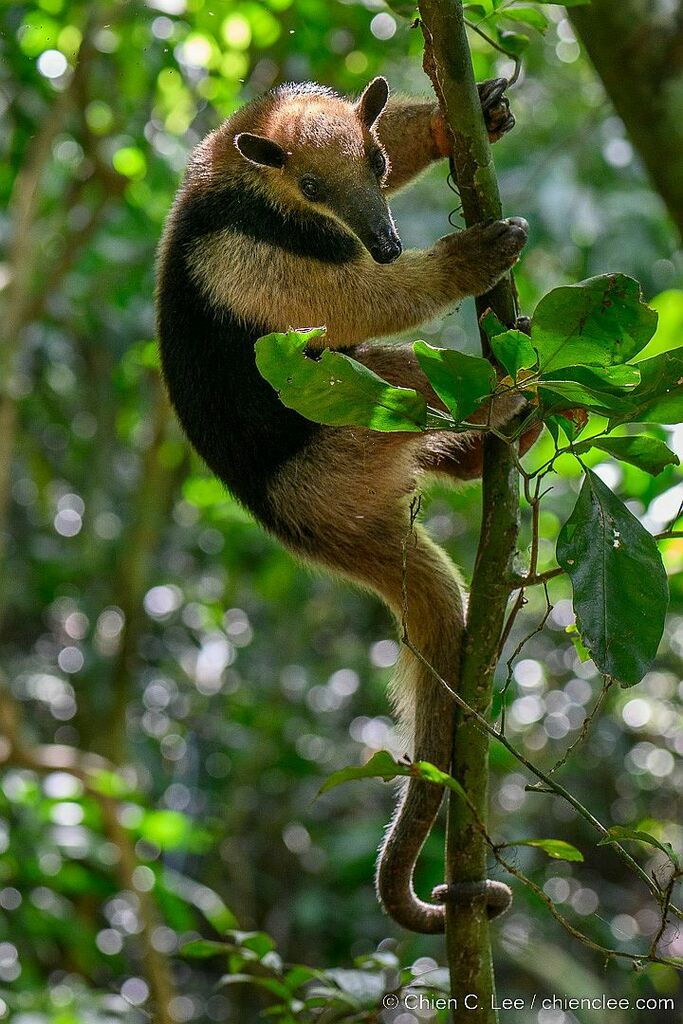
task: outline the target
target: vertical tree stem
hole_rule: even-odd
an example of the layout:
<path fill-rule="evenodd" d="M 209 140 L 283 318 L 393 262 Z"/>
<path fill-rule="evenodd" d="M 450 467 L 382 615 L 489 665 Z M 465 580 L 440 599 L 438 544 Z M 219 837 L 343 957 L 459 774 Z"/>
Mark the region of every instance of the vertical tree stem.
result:
<path fill-rule="evenodd" d="M 484 445 L 482 526 L 472 585 L 464 643 L 459 692 L 467 703 L 485 716 L 489 712 L 498 650 L 510 588 L 505 580 L 511 571 L 517 540 L 519 507 L 518 480 L 510 446 L 489 435 Z M 501 215 L 500 197 L 472 67 L 461 0 L 420 0 L 419 6 L 425 43 L 425 69 L 431 78 L 452 135 L 455 174 L 467 226 Z M 453 1020 L 461 1020 L 465 1008 L 469 1024 L 491 1024 L 496 1021 L 493 968 L 484 898 L 468 904 L 446 905 L 446 939 L 452 994 L 457 1004 Z M 484 837 L 464 803 L 452 793 L 449 802 L 445 879 L 452 884 L 486 879 L 486 847 Z M 470 719 L 457 712 L 452 772 L 468 793 L 480 818 L 486 822 L 488 789 L 488 736 Z M 503 322 L 513 323 L 517 311 L 510 278 L 504 278 L 494 290 L 476 302 L 479 314 L 491 306 Z M 486 339 L 482 338 L 483 351 L 489 355 Z"/>

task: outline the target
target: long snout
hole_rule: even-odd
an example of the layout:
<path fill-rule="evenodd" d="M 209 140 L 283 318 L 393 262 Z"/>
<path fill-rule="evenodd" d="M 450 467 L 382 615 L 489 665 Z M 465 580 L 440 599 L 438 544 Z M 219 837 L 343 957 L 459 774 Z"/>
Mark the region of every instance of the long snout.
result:
<path fill-rule="evenodd" d="M 348 226 L 357 236 L 377 264 L 391 264 L 402 254 L 402 244 L 394 223 L 391 212 L 379 187 L 375 187 L 361 190 L 345 197 L 339 204 L 338 212 Z"/>
<path fill-rule="evenodd" d="M 392 224 L 391 230 L 377 235 L 371 242 L 366 244 L 366 246 L 374 261 L 380 264 L 389 264 L 394 262 L 402 253 L 402 243 L 395 229 Z"/>

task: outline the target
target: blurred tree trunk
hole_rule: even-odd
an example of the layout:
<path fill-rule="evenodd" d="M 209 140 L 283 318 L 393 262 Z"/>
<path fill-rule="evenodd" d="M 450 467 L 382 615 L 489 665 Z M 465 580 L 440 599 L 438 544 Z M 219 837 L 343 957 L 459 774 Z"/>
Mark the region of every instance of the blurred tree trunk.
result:
<path fill-rule="evenodd" d="M 655 187 L 660 194 L 683 237 L 683 80 L 683 4 L 656 4 L 649 0 L 593 0 L 589 5 L 570 9 L 569 15 L 585 48 Z"/>

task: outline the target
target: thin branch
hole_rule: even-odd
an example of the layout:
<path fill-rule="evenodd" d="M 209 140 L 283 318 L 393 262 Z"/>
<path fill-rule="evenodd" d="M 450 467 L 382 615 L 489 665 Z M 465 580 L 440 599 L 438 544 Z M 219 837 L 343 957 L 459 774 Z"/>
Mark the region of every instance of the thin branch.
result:
<path fill-rule="evenodd" d="M 505 683 L 501 691 L 501 703 L 500 734 L 505 735 L 506 715 L 506 709 L 505 698 L 512 681 L 513 671 L 513 664 L 526 645 L 533 637 L 542 632 L 553 609 L 546 585 L 545 589 L 546 608 L 542 618 L 531 632 L 530 632 L 520 641 L 507 662 L 507 674 Z M 525 591 L 520 590 L 520 597 Z"/>
<path fill-rule="evenodd" d="M 492 851 L 495 858 L 503 868 L 516 878 L 540 900 L 544 903 L 551 914 L 566 931 L 576 939 L 591 949 L 608 958 L 625 959 L 639 966 L 649 962 L 665 964 L 681 971 L 682 965 L 675 960 L 660 957 L 651 951 L 647 953 L 640 954 L 623 951 L 606 947 L 596 942 L 573 925 L 562 915 L 553 901 L 541 888 L 520 870 L 503 857 L 500 853 L 501 847 L 492 846 Z"/>
<path fill-rule="evenodd" d="M 590 714 L 584 719 L 578 736 L 567 748 L 562 757 L 549 769 L 548 773 L 549 777 L 556 773 L 567 761 L 576 748 L 583 743 L 588 734 L 589 729 L 600 711 L 610 689 L 615 682 L 614 677 L 606 676 L 603 682 L 603 686 L 600 693 Z"/>
<path fill-rule="evenodd" d="M 545 792 L 560 796 L 564 799 L 603 837 L 609 837 L 609 831 L 585 806 L 564 787 L 535 765 L 503 735 L 490 724 L 487 719 L 467 703 L 436 670 L 416 647 L 408 640 L 404 639 L 403 643 L 445 689 L 465 715 L 476 723 L 478 727 L 504 746 L 514 758 L 522 764 L 537 778 L 545 784 L 543 788 L 533 787 L 528 791 L 535 792 Z M 661 905 L 664 899 L 664 895 L 660 886 L 651 878 L 619 843 L 611 842 L 610 844 L 620 858 L 642 881 Z M 683 911 L 672 905 L 670 911 L 683 921 Z"/>

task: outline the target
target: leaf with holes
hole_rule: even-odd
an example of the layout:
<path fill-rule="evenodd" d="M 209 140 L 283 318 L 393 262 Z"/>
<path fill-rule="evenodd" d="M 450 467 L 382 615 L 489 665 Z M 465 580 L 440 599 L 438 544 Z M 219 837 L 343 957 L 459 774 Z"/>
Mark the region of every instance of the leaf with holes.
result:
<path fill-rule="evenodd" d="M 615 494 L 592 471 L 588 470 L 574 510 L 560 532 L 557 543 L 557 562 L 571 577 L 578 628 L 583 643 L 600 671 L 628 685 L 637 684 L 652 666 L 662 634 L 668 603 L 668 587 L 666 574 L 656 542 Z"/>
<path fill-rule="evenodd" d="M 425 398 L 413 389 L 394 387 L 362 364 L 341 353 L 327 349 L 310 353 L 308 346 L 322 337 L 325 331 L 318 329 L 307 333 L 295 332 L 273 333 L 256 341 L 256 364 L 261 375 L 276 389 L 283 404 L 315 422 L 337 426 L 346 425 L 365 426 L 378 431 L 395 431 L 418 432 L 426 427 L 427 409 Z"/>
<path fill-rule="evenodd" d="M 541 370 L 545 372 L 576 364 L 606 366 L 627 362 L 643 349 L 655 332 L 657 324 L 657 313 L 643 302 L 638 282 L 622 274 L 612 274 L 596 277 L 574 285 L 555 288 L 540 300 L 533 315 L 531 337 L 533 345 L 539 355 Z"/>

